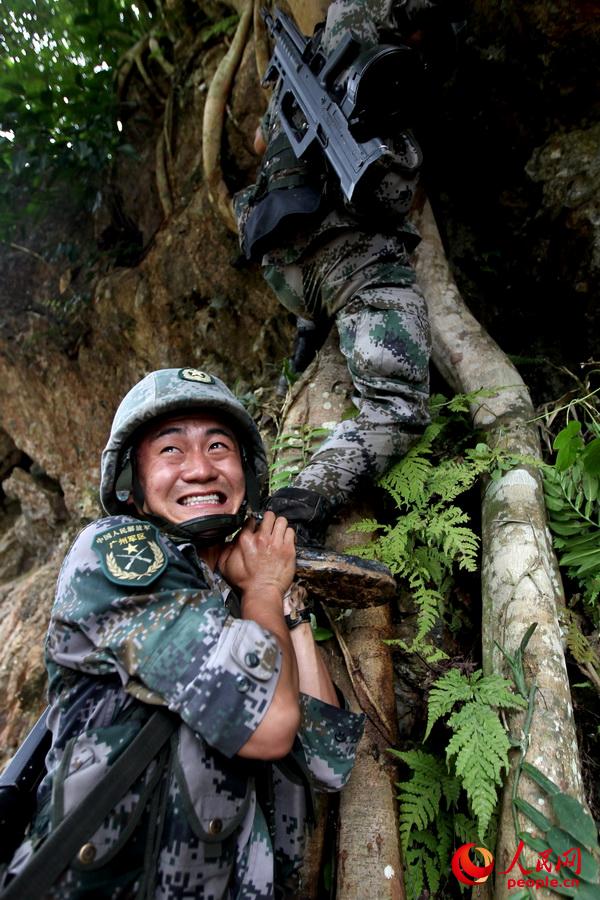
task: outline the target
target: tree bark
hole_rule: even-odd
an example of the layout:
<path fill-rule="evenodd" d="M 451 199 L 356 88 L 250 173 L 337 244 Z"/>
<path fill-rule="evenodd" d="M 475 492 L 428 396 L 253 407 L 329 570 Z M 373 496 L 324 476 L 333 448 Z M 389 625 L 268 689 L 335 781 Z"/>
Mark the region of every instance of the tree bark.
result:
<path fill-rule="evenodd" d="M 373 609 L 354 609 L 344 621 L 337 619 L 339 609 L 330 609 L 331 620 L 344 645 L 348 675 L 346 693 L 353 709 L 366 709 L 368 717 L 351 780 L 341 793 L 338 833 L 337 900 L 352 900 L 365 895 L 372 900 L 403 900 L 404 894 L 398 832 L 394 782 L 398 779 L 387 749 L 396 742 L 396 718 L 391 655 L 383 640 L 392 635 L 389 604 Z M 345 361 L 339 349 L 337 332 L 334 328 L 317 358 L 294 389 L 289 403 L 284 411 L 282 433 L 286 434 L 301 426 L 320 427 L 338 423 L 351 403 L 352 386 Z M 337 522 L 329 531 L 328 546 L 340 552 L 348 551 L 353 538 L 346 530 L 359 516 L 356 508 L 351 515 Z M 365 535 L 355 536 L 363 544 Z M 309 854 L 319 850 L 311 845 Z"/>
<path fill-rule="evenodd" d="M 223 221 L 232 233 L 237 233 L 237 225 L 231 204 L 231 196 L 224 179 L 221 164 L 221 143 L 226 107 L 235 74 L 240 63 L 253 18 L 253 0 L 231 0 L 231 5 L 240 13 L 240 19 L 230 47 L 220 63 L 209 87 L 204 108 L 202 144 L 203 168 L 210 199 L 218 211 Z"/>
<path fill-rule="evenodd" d="M 539 623 L 524 654 L 527 680 L 538 684 L 527 758 L 563 790 L 583 801 L 583 787 L 570 692 L 558 614 L 564 598 L 558 566 L 548 531 L 541 478 L 536 468 L 519 463 L 484 488 L 482 504 L 482 614 L 483 670 L 509 674 L 496 642 L 508 652 L 513 654 L 531 623 Z M 427 299 L 432 330 L 434 363 L 451 386 L 457 391 L 470 392 L 483 388 L 496 390 L 494 397 L 474 401 L 471 411 L 474 426 L 485 431 L 488 445 L 518 454 L 542 458 L 529 392 L 512 363 L 468 311 L 452 278 L 431 209 L 426 202 L 415 218 L 423 240 L 417 251 L 416 268 L 419 282 Z M 496 873 L 507 869 L 519 844 L 515 834 L 511 797 L 516 757 L 503 796 L 496 856 Z M 549 816 L 548 798 L 530 780 L 522 776 L 517 794 Z M 510 733 L 520 738 L 524 715 L 509 716 Z M 506 880 L 499 877 L 494 896 L 500 900 L 508 895 Z M 537 833 L 531 822 L 519 816 L 519 827 Z M 536 891 L 536 897 L 554 896 L 551 892 Z"/>

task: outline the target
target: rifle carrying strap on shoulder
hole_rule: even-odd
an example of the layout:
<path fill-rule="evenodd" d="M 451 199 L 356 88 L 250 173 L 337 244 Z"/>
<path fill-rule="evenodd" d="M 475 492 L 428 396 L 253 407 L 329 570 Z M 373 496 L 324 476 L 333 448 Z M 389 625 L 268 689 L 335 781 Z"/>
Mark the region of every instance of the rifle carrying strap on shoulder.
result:
<path fill-rule="evenodd" d="M 77 806 L 68 813 L 29 860 L 22 872 L 17 875 L 0 894 L 1 900 L 22 900 L 27 897 L 44 897 L 54 882 L 68 866 L 80 848 L 96 831 L 113 808 L 123 797 L 136 779 L 150 763 L 167 741 L 179 723 L 176 717 L 161 709 L 155 712 L 126 749 L 110 768 L 107 774 Z"/>

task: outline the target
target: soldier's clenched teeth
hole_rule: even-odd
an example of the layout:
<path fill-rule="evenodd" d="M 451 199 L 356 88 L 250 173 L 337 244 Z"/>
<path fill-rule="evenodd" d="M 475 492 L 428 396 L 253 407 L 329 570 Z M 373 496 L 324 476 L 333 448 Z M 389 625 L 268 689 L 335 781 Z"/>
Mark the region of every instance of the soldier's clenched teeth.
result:
<path fill-rule="evenodd" d="M 183 498 L 178 501 L 182 505 L 187 506 L 211 504 L 219 504 L 223 502 L 223 496 L 216 493 L 201 495 L 203 494 L 197 494 Z"/>

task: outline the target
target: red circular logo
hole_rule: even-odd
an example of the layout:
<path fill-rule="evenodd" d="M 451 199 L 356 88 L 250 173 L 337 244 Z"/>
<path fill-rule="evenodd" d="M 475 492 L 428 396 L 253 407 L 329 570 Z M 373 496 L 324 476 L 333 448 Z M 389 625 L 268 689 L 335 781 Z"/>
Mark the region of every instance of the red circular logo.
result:
<path fill-rule="evenodd" d="M 451 864 L 452 872 L 459 881 L 464 884 L 470 886 L 486 882 L 494 867 L 494 858 L 490 851 L 485 848 L 477 846 L 473 842 L 462 846 L 457 849 L 452 858 Z M 477 866 L 472 860 L 469 851 L 473 848 L 483 856 L 485 866 Z"/>

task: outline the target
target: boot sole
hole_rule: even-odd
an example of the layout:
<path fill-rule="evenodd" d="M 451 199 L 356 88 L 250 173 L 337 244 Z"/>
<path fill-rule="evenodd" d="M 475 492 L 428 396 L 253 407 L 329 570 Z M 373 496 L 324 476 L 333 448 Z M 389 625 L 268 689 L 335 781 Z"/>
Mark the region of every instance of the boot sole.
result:
<path fill-rule="evenodd" d="M 328 604 L 346 608 L 366 608 L 383 605 L 396 594 L 396 582 L 389 569 L 382 563 L 349 555 L 335 553 L 330 551 L 305 548 L 297 548 L 297 576 L 299 582 L 305 586 L 309 594 Z"/>

